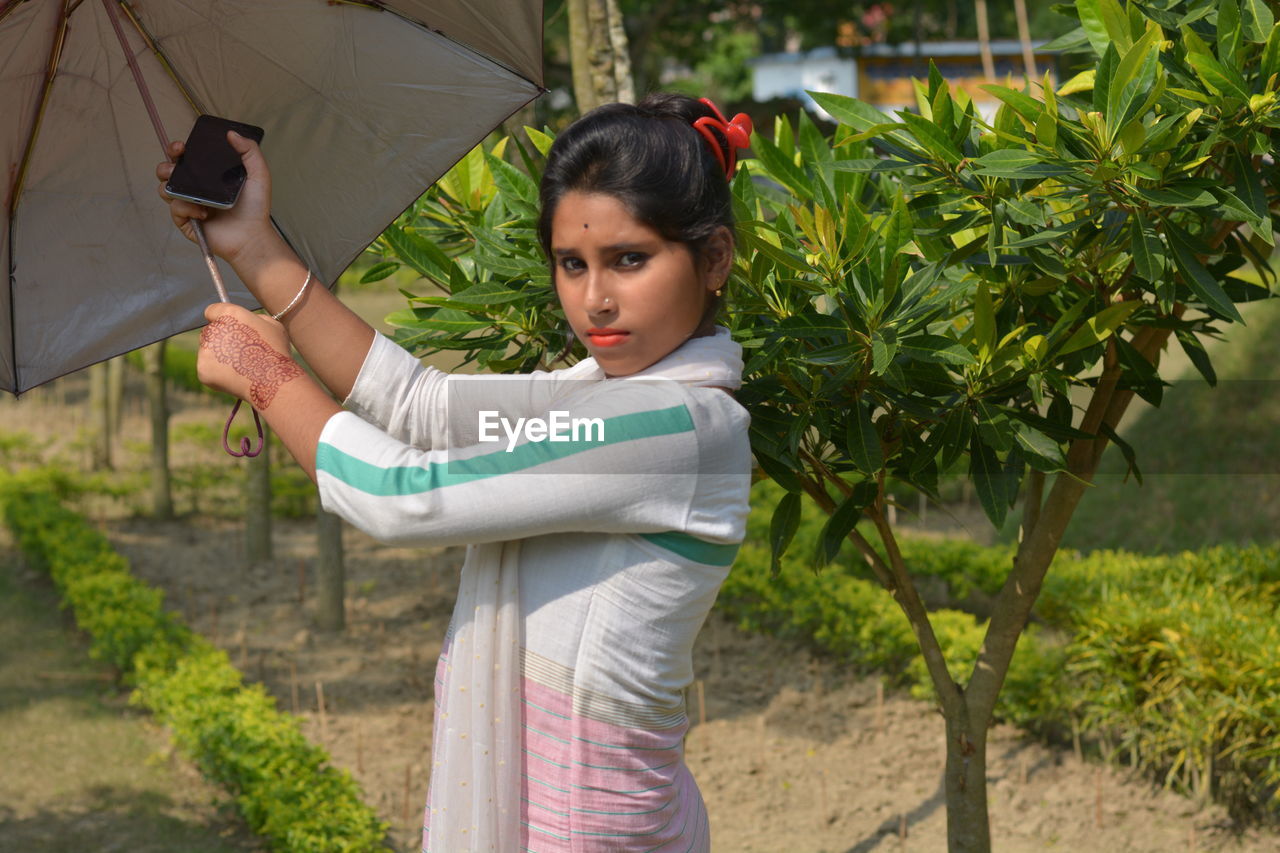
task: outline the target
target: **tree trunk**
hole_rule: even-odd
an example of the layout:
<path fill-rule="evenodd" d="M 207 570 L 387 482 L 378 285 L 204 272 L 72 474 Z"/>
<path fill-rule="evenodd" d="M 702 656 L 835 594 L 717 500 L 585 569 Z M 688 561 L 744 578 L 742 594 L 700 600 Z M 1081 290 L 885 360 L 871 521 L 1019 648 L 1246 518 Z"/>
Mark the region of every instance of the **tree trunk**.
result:
<path fill-rule="evenodd" d="M 163 340 L 143 351 L 148 404 L 151 426 L 151 490 L 153 515 L 160 519 L 171 519 L 174 515 L 169 464 L 168 439 L 169 412 L 167 404 L 167 391 L 163 366 L 167 342 Z"/>
<path fill-rule="evenodd" d="M 247 466 L 245 478 L 246 490 L 246 513 L 245 530 L 246 562 L 251 565 L 269 561 L 273 555 L 272 551 L 270 437 L 269 428 L 264 426 L 264 435 L 261 452 L 257 457 L 245 458 L 242 462 Z"/>
<path fill-rule="evenodd" d="M 626 35 L 617 0 L 566 0 L 568 6 L 571 62 L 575 97 L 579 113 L 585 113 L 602 104 L 616 101 L 633 102 L 634 97 Z"/>
<path fill-rule="evenodd" d="M 317 501 L 316 531 L 318 556 L 316 566 L 316 580 L 317 602 L 316 621 L 319 628 L 326 631 L 341 631 L 345 625 L 345 584 L 344 557 L 342 535 L 343 523 L 341 518 L 324 510 Z"/>
<path fill-rule="evenodd" d="M 90 469 L 96 471 L 112 468 L 112 446 L 111 423 L 109 404 L 109 392 L 108 367 L 105 362 L 100 362 L 89 367 L 90 449 Z"/>
<path fill-rule="evenodd" d="M 1015 11 L 1026 73 L 1029 81 L 1037 80 L 1038 76 L 1030 34 L 1026 4 L 1026 0 L 1014 0 Z"/>
<path fill-rule="evenodd" d="M 124 389 L 124 360 L 120 356 L 107 361 L 107 405 L 111 440 L 115 441 L 121 432 L 123 411 L 122 412 Z"/>
<path fill-rule="evenodd" d="M 947 815 L 948 853 L 988 853 L 991 849 L 987 798 L 986 769 L 986 722 L 971 723 L 966 712 L 963 720 L 946 719 L 947 750 L 946 754 L 945 789 Z"/>
<path fill-rule="evenodd" d="M 607 13 L 607 26 L 612 56 L 611 62 L 615 88 L 614 99 L 619 102 L 634 103 L 636 99 L 631 67 L 628 40 L 624 24 L 624 18 L 618 6 L 618 0 L 604 0 Z"/>
<path fill-rule="evenodd" d="M 975 0 L 975 10 L 979 44 L 984 74 L 987 80 L 994 82 L 995 78 L 994 63 L 990 45 L 989 25 L 986 0 Z"/>

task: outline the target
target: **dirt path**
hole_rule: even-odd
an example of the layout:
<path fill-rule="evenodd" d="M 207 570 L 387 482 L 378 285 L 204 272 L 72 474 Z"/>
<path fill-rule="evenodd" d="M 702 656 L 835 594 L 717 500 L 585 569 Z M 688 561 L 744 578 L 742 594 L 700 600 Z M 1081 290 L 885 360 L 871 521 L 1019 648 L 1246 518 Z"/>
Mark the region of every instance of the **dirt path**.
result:
<path fill-rule="evenodd" d="M 148 853 L 227 853 L 262 849 L 240 822 L 215 804 L 224 798 L 187 763 L 171 753 L 164 733 L 143 714 L 127 707 L 125 697 L 112 686 L 107 668 L 90 663 L 83 643 L 66 625 L 48 581 L 16 567 L 17 555 L 0 545 L 0 750 L 4 772 L 0 774 L 0 851 L 7 853 L 65 853 L 69 851 Z"/>
<path fill-rule="evenodd" d="M 319 634 L 309 627 L 310 569 L 316 555 L 309 522 L 277 523 L 275 561 L 249 570 L 238 565 L 238 526 L 223 522 L 161 524 L 136 520 L 109 523 L 108 532 L 142 577 L 167 589 L 170 601 L 199 630 L 220 642 L 249 677 L 263 680 L 285 710 L 297 708 L 309 735 L 329 748 L 338 763 L 351 769 L 382 816 L 393 824 L 397 849 L 415 851 L 430 745 L 432 670 L 449 617 L 461 552 L 414 550 L 381 545 L 351 529 L 346 532 L 349 630 L 342 636 Z M 773 640 L 741 633 L 714 614 L 695 650 L 699 687 L 690 691 L 689 706 L 695 725 L 687 741 L 688 760 L 708 802 L 716 851 L 860 852 L 945 850 L 940 717 L 926 704 L 894 694 L 880 702 L 875 680 L 841 681 L 833 668 Z M 1238 839 L 1230 835 L 1224 815 L 1114 771 L 1081 762 L 1070 753 L 1024 742 L 1013 729 L 994 730 L 990 745 L 991 814 L 996 849 L 1006 853 L 1029 851 L 1272 851 L 1280 849 L 1280 836 L 1251 832 Z"/>

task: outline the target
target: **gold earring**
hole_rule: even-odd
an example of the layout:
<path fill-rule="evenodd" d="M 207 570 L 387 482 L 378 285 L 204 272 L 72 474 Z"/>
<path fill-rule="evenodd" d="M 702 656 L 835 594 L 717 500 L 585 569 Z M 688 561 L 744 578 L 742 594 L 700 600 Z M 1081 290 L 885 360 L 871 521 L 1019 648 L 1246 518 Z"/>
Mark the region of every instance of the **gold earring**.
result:
<path fill-rule="evenodd" d="M 722 293 L 722 289 L 718 289 L 713 292 L 716 297 L 720 297 Z"/>

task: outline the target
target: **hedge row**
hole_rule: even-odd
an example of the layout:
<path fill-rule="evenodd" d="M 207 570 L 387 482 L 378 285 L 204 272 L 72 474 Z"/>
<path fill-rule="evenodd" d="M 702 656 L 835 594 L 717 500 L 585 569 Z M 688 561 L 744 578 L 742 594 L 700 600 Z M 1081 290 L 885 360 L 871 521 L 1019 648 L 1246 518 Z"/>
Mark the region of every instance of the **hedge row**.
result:
<path fill-rule="evenodd" d="M 1237 817 L 1280 819 L 1280 544 L 1245 548 L 1224 546 L 1172 556 L 1149 557 L 1120 552 L 1059 552 L 1047 576 L 1033 623 L 1020 641 L 997 710 L 999 717 L 1052 738 L 1072 732 L 1097 748 L 1106 759 L 1128 761 L 1178 790 L 1225 803 Z M 776 579 L 771 577 L 766 531 L 780 490 L 769 482 L 756 486 L 748 536 L 717 604 L 745 628 L 791 638 L 867 672 L 882 671 L 921 698 L 933 691 L 905 616 L 849 544 L 829 567 L 817 572 L 809 561 L 825 519 L 809 506 Z M 899 542 L 909 571 L 933 597 L 981 610 L 1004 581 L 1015 549 L 906 537 Z M 930 614 L 952 674 L 963 685 L 975 661 L 987 624 L 972 612 L 939 608 Z M 861 530 L 879 548 L 873 527 Z"/>
<path fill-rule="evenodd" d="M 175 739 L 206 776 L 226 787 L 252 830 L 264 837 L 275 851 L 361 851 L 386 849 L 387 827 L 361 799 L 359 787 L 347 771 L 333 768 L 325 750 L 306 741 L 294 716 L 281 712 L 259 684 L 246 686 L 224 652 L 190 630 L 163 609 L 163 593 L 134 578 L 125 559 L 84 518 L 64 506 L 67 478 L 44 470 L 0 477 L 0 512 L 30 564 L 49 573 L 79 625 L 91 637 L 91 655 L 112 665 L 134 689 L 130 701 L 149 709 L 174 732 Z"/>

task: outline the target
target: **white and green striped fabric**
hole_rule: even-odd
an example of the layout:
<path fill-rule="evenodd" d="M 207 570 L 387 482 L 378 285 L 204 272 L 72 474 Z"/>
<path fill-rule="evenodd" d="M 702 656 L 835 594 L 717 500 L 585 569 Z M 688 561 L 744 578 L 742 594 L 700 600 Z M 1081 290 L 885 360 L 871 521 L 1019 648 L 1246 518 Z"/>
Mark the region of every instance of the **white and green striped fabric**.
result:
<path fill-rule="evenodd" d="M 325 424 L 317 455 L 317 478 L 324 507 L 383 541 L 424 545 L 468 544 L 460 595 L 438 676 L 432 784 L 423 849 L 584 850 L 592 837 L 610 837 L 612 850 L 707 850 L 707 827 L 700 797 L 676 746 L 687 726 L 681 691 L 692 681 L 691 647 L 744 536 L 750 471 L 747 412 L 724 389 L 740 384 L 740 348 L 719 328 L 715 336 L 694 339 L 640 375 L 607 379 L 591 359 L 565 370 L 510 377 L 451 376 L 423 366 L 385 337 L 375 340 L 344 411 Z M 500 431 L 500 441 L 483 441 L 482 411 L 512 423 L 565 418 L 596 426 L 562 439 Z M 655 742 L 677 751 L 653 766 Z M 633 779 L 640 771 L 652 783 L 639 790 Z"/>

